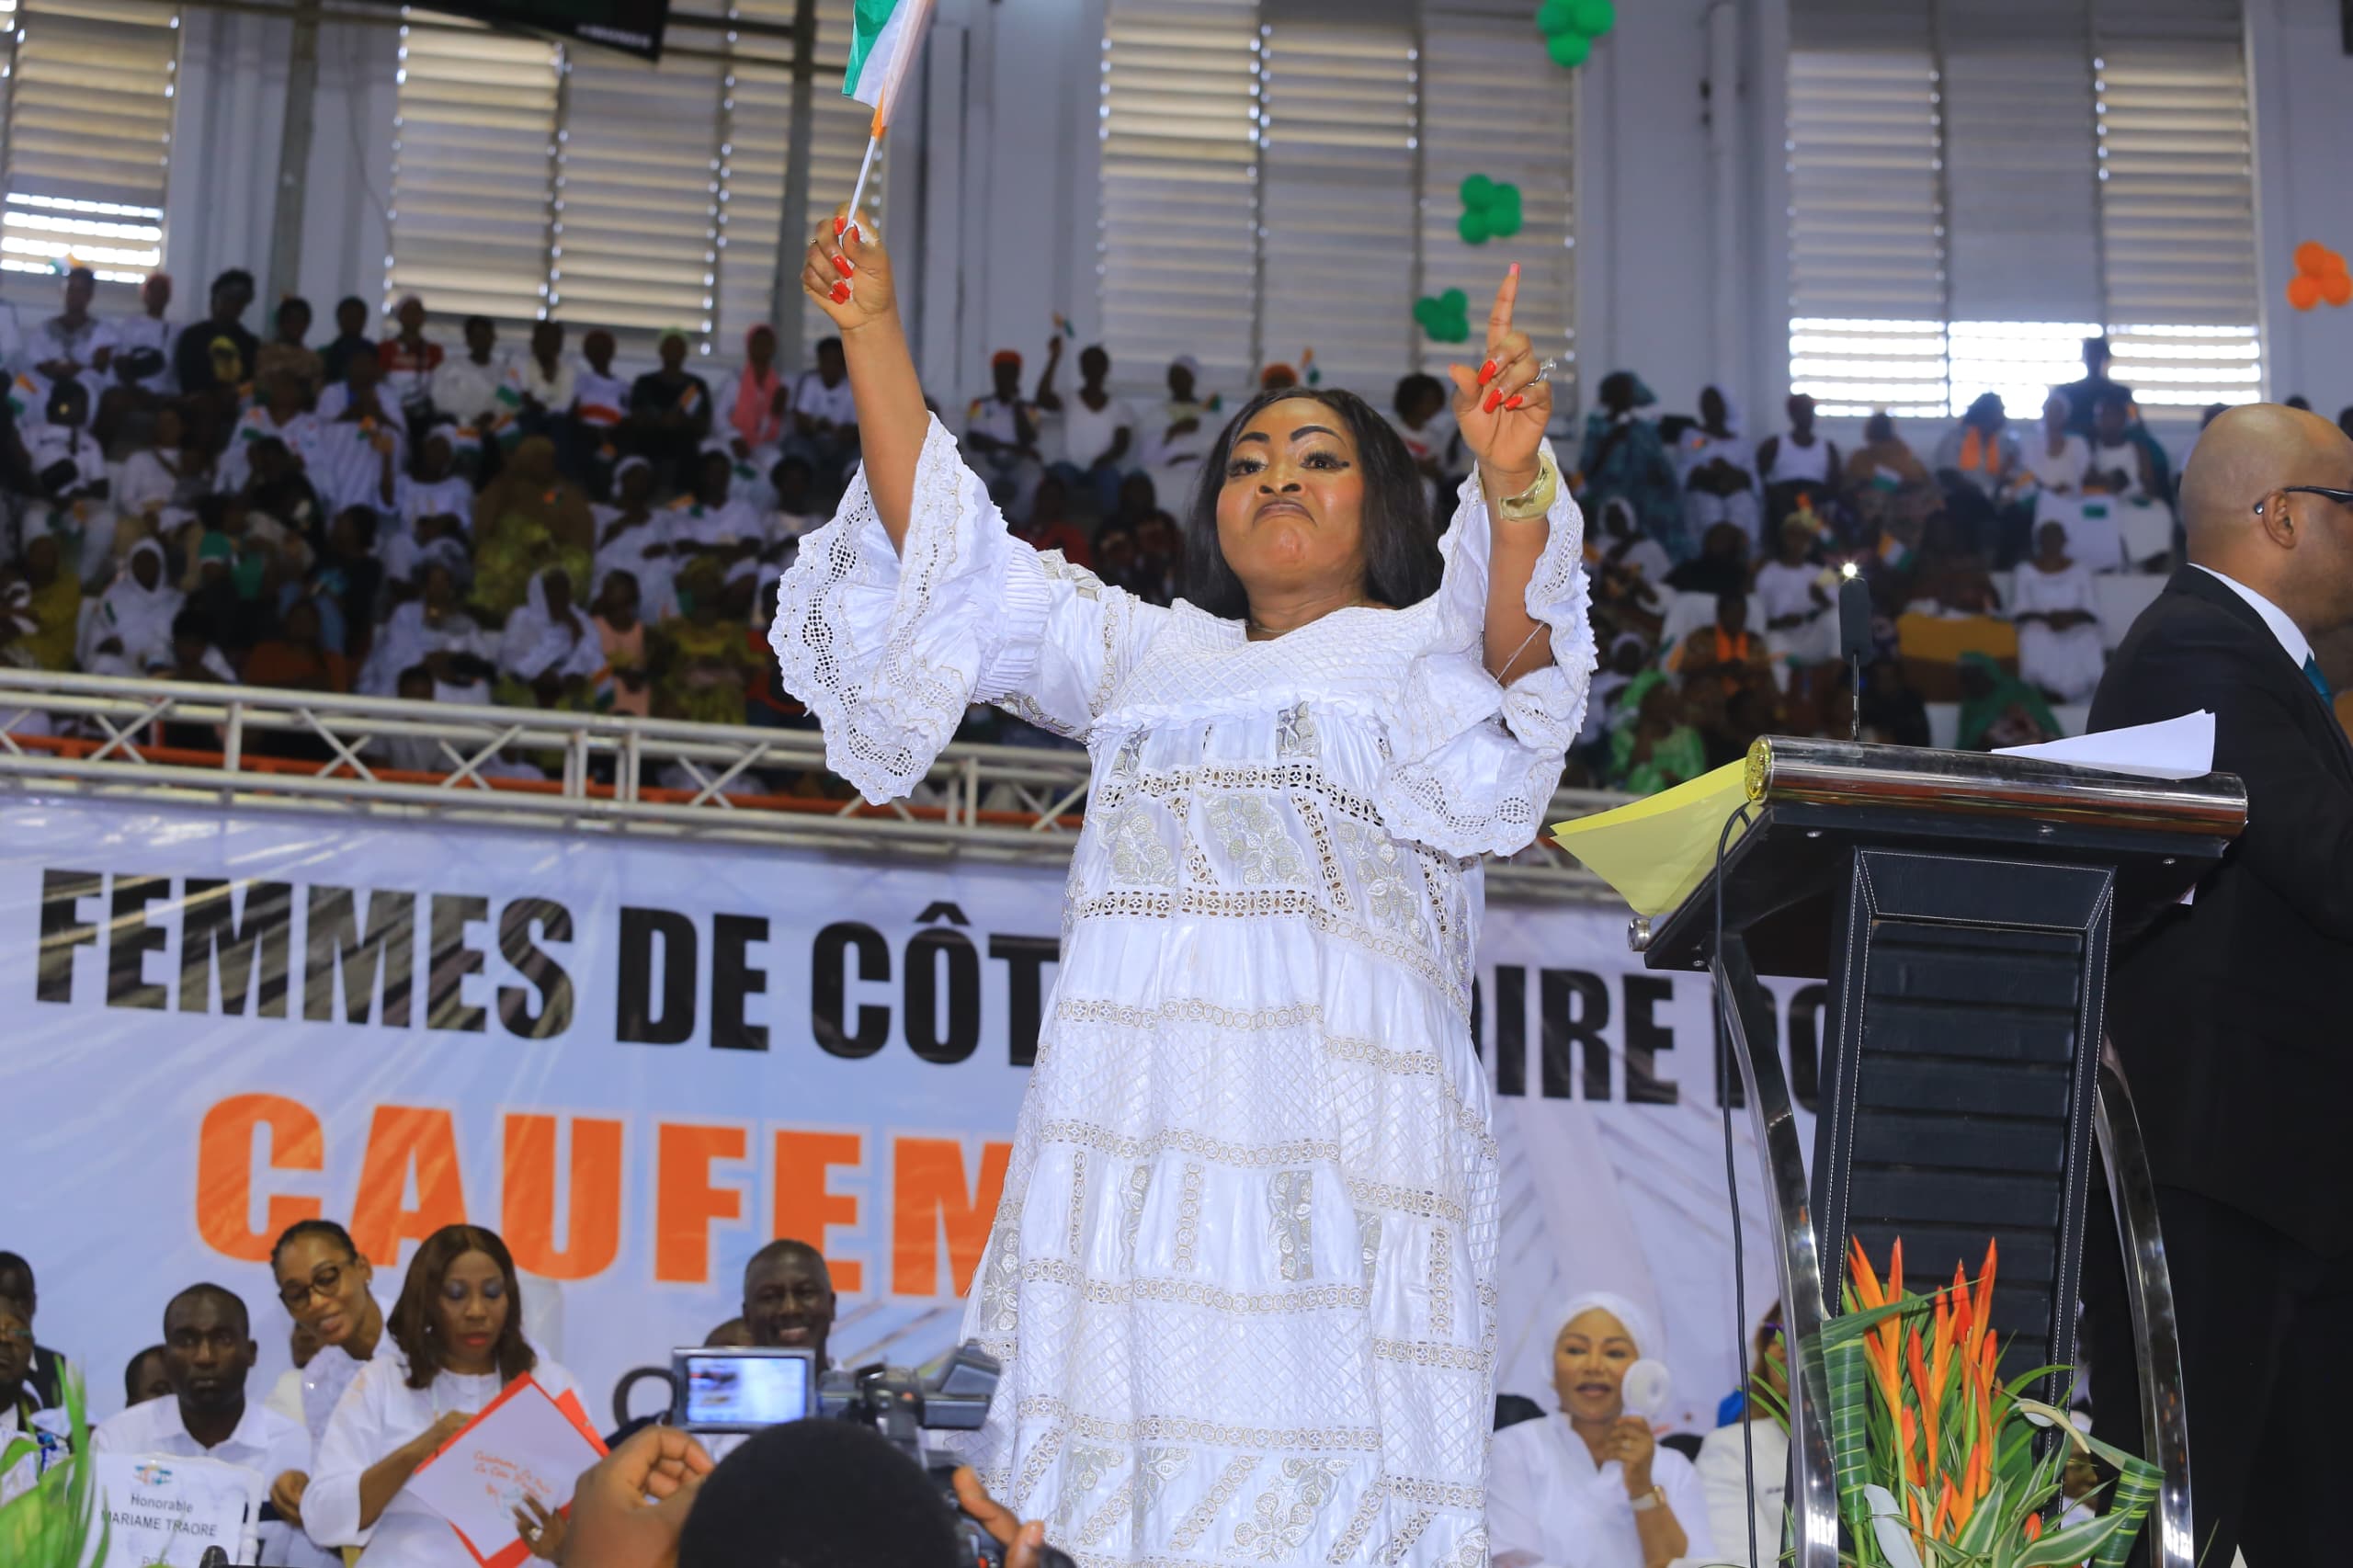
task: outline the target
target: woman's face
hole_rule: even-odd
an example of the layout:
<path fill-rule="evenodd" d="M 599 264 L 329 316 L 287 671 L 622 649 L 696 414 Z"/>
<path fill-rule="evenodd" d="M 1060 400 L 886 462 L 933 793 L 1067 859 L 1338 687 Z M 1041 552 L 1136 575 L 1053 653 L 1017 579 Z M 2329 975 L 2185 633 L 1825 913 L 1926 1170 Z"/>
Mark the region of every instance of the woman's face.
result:
<path fill-rule="evenodd" d="M 733 460 L 726 454 L 714 452 L 706 455 L 698 472 L 697 492 L 699 499 L 707 506 L 722 504 L 727 497 L 733 479 Z"/>
<path fill-rule="evenodd" d="M 2054 562 L 2065 555 L 2066 533 L 2063 525 L 2055 522 L 2044 523 L 2038 530 L 2036 538 L 2038 555 L 2044 560 Z"/>
<path fill-rule="evenodd" d="M 746 345 L 746 358 L 754 366 L 766 367 L 773 358 L 777 342 L 772 331 L 764 326 L 755 329 L 749 335 Z"/>
<path fill-rule="evenodd" d="M 2053 432 L 2063 430 L 2071 415 L 2071 405 L 2065 397 L 2055 394 L 2047 400 L 2042 411 L 2043 421 L 2047 429 Z"/>
<path fill-rule="evenodd" d="M 351 1256 L 328 1236 L 305 1233 L 280 1250 L 274 1267 L 280 1297 L 297 1325 L 308 1331 L 320 1345 L 343 1345 L 367 1317 L 371 1270 L 365 1260 Z M 299 1300 L 290 1292 L 301 1290 Z"/>
<path fill-rule="evenodd" d="M 512 1309 L 504 1275 L 495 1261 L 483 1252 L 469 1250 L 451 1263 L 438 1291 L 428 1305 L 431 1324 L 441 1346 L 449 1369 L 460 1375 L 477 1376 L 495 1369 L 495 1346 Z"/>
<path fill-rule="evenodd" d="M 1366 559 L 1362 523 L 1365 486 L 1360 453 L 1339 412 L 1312 397 L 1290 397 L 1266 406 L 1235 435 L 1216 504 L 1217 538 L 1226 561 L 1249 595 L 1306 587 L 1356 587 L 1366 579 Z"/>
<path fill-rule="evenodd" d="M 1640 1353 L 1620 1319 L 1601 1308 L 1589 1309 L 1563 1325 L 1553 1347 L 1554 1387 L 1563 1411 L 1575 1419 L 1592 1422 L 1612 1421 L 1625 1414 L 1621 1392 L 1624 1376 Z"/>
<path fill-rule="evenodd" d="M 652 496 L 654 481 L 651 467 L 639 463 L 630 468 L 621 477 L 619 483 L 619 497 L 624 506 L 633 508 L 644 506 Z"/>
<path fill-rule="evenodd" d="M 142 549 L 133 554 L 131 563 L 131 574 L 140 589 L 152 592 L 156 588 L 161 575 L 160 555 L 154 551 Z"/>
<path fill-rule="evenodd" d="M 184 443 L 185 436 L 183 423 L 176 410 L 166 407 L 157 412 L 154 428 L 155 448 L 160 451 L 174 451 Z"/>
<path fill-rule="evenodd" d="M 424 585 L 424 601 L 427 608 L 437 613 L 448 610 L 454 601 L 455 594 L 454 581 L 447 567 L 436 565 L 427 570 Z"/>

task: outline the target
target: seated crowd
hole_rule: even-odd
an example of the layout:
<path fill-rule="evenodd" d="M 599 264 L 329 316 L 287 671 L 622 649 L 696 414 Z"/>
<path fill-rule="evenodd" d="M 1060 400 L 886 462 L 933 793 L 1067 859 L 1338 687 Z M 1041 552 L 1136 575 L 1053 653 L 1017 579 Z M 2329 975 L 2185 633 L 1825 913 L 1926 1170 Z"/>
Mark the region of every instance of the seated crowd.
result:
<path fill-rule="evenodd" d="M 204 318 L 174 331 L 167 276 L 148 278 L 139 317 L 98 320 L 91 273 L 71 273 L 61 313 L 21 334 L 0 445 L 9 528 L 0 549 L 0 661 L 17 667 L 775 727 L 811 723 L 779 683 L 766 635 L 782 568 L 838 503 L 858 459 L 857 417 L 838 342 L 827 339 L 799 374 L 778 364 L 776 332 L 754 326 L 733 372 L 708 378 L 676 333 L 642 374 L 617 369 L 614 335 L 537 322 L 522 354 L 503 355 L 495 323 L 474 315 L 445 349 L 420 299 L 400 301 L 392 335 L 371 339 L 369 306 L 346 298 L 323 347 L 304 300 L 282 300 L 260 338 L 245 324 L 256 290 L 242 270 L 214 279 Z M 2171 460 L 2091 345 L 2089 376 L 2053 392 L 2036 428 L 2020 435 L 1989 392 L 1922 459 L 1881 414 L 1848 452 L 1817 431 L 1811 399 L 1790 398 L 1787 430 L 1753 443 L 1722 389 L 1704 389 L 1695 415 L 1652 416 L 1652 393 L 1631 371 L 1603 377 L 1579 443 L 1561 442 L 1586 512 L 1600 669 L 1566 783 L 1648 793 L 1739 756 L 1759 733 L 1847 733 L 1856 695 L 1837 654 L 1834 586 L 1842 570 L 1869 581 L 1878 655 L 1859 699 L 1869 737 L 1929 744 L 1931 703 L 1958 707 L 1949 744 L 1994 747 L 2061 733 L 2060 707 L 2087 699 L 2105 659 L 2094 576 L 2160 565 L 2174 553 Z M 1080 351 L 1075 388 L 1057 390 L 1064 343 L 1055 336 L 1030 387 L 1017 350 L 994 357 L 991 390 L 966 407 L 959 438 L 1017 535 L 1157 604 L 1183 591 L 1185 523 L 1224 404 L 1188 357 L 1165 368 L 1165 397 L 1146 403 L 1114 394 L 1105 348 Z M 1395 384 L 1391 418 L 1439 501 L 1468 471 L 1441 381 L 1416 372 Z M 1012 716 L 975 708 L 962 739 L 1061 744 Z M 442 771 L 435 742 L 382 738 L 372 762 L 390 770 Z M 815 773 L 739 784 L 842 797 L 840 781 Z M 537 778 L 549 759 L 509 750 L 480 772 Z M 324 760 L 322 742 L 280 733 L 255 749 Z M 1299 379 L 1273 364 L 1262 387 Z"/>
<path fill-rule="evenodd" d="M 562 1332 L 553 1285 L 520 1274 L 500 1236 L 477 1225 L 448 1225 L 415 1245 L 404 1271 L 378 1270 L 335 1221 L 305 1218 L 279 1235 L 269 1258 L 277 1301 L 253 1304 L 213 1282 L 157 1288 L 159 1342 L 124 1356 L 123 1409 L 77 1433 L 64 1405 L 90 1362 L 37 1343 L 34 1266 L 0 1251 L 0 1497 L 10 1497 L 78 1451 L 221 1461 L 251 1471 L 258 1563 L 335 1568 L 353 1547 L 392 1568 L 469 1568 L 474 1554 L 408 1483 L 438 1449 L 524 1375 L 601 1426 L 604 1402 L 559 1365 L 547 1336 Z M 1645 1311 L 1624 1296 L 1593 1291 L 1548 1321 L 1551 1386 L 1541 1400 L 1506 1391 L 1496 1398 L 1488 1529 L 1498 1563 L 1559 1561 L 1566 1545 L 1593 1568 L 1640 1568 L 1671 1560 L 1769 1562 L 1780 1546 L 1779 1501 L 1787 1443 L 1773 1417 L 1786 1393 L 1786 1353 L 1770 1307 L 1750 1346 L 1751 1383 L 1721 1400 L 1710 1432 L 1665 1431 L 1627 1401 L 1628 1369 L 1663 1347 Z M 696 1439 L 629 1407 L 637 1370 L 611 1392 L 610 1457 L 583 1471 L 569 1497 L 524 1494 L 512 1510 L 517 1532 L 534 1556 L 579 1568 L 772 1568 L 779 1562 L 879 1568 L 942 1568 L 958 1560 L 954 1517 L 924 1472 L 875 1436 L 830 1420 Z M 743 1270 L 740 1314 L 710 1330 L 706 1346 L 806 1349 L 827 1369 L 838 1303 L 824 1259 L 806 1243 L 779 1238 L 754 1253 Z M 964 1470 L 955 1479 L 963 1511 L 1008 1546 L 1008 1564 L 1036 1565 L 1040 1527 L 1023 1524 Z M 266 1389 L 252 1384 L 260 1334 L 286 1335 L 294 1366 Z M 1757 1492 L 1749 1493 L 1744 1444 L 1755 1445 Z M 1745 1543 L 1754 1517 L 1759 1547 L 1753 1560 Z M 2070 1475 L 2071 1498 L 2093 1483 Z"/>

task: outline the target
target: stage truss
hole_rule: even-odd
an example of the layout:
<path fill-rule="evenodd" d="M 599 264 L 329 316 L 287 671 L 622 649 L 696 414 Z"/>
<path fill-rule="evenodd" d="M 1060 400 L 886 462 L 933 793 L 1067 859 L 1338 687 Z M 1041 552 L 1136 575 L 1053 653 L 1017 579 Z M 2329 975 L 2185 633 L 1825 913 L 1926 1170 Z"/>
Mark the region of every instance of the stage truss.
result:
<path fill-rule="evenodd" d="M 0 668 L 0 786 L 19 793 L 77 794 L 522 827 L 585 834 L 620 834 L 897 858 L 1064 862 L 1082 822 L 1089 759 L 1082 750 L 953 744 L 940 756 L 918 797 L 880 807 L 809 793 L 772 793 L 775 779 L 824 772 L 824 741 L 814 731 L 745 727 Z M 1618 903 L 1615 893 L 1563 853 L 1540 844 L 1487 867 L 1492 898 Z M 392 739 L 426 742 L 436 756 L 432 771 L 396 771 L 370 754 Z M 1621 802 L 1622 797 L 1594 791 L 1559 791 L 1545 820 L 1552 823 Z M 497 763 L 528 756 L 548 771 L 545 779 L 494 777 Z M 269 756 L 293 743 L 324 761 Z"/>

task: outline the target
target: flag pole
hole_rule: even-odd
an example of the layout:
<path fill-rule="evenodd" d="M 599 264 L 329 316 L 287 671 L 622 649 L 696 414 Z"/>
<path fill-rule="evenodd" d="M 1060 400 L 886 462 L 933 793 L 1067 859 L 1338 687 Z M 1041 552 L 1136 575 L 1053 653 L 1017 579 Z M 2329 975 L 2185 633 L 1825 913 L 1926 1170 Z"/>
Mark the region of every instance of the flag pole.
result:
<path fill-rule="evenodd" d="M 848 216 L 853 222 L 858 221 L 863 199 L 878 151 L 881 144 L 885 131 L 882 112 L 879 105 L 870 130 L 869 143 L 864 155 L 848 208 Z"/>

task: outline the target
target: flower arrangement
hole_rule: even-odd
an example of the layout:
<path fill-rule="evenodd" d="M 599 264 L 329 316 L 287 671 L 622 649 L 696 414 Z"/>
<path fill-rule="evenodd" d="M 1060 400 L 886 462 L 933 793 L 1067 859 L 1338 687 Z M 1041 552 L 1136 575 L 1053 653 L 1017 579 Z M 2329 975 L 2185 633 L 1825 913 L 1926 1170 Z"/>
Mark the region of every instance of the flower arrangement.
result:
<path fill-rule="evenodd" d="M 2075 1430 L 2064 1410 L 2016 1392 L 2063 1368 L 2040 1368 L 2006 1381 L 1999 1375 L 2000 1344 L 1988 1318 L 1999 1258 L 1992 1244 L 1974 1288 L 1958 1266 L 1951 1282 L 1923 1297 L 1904 1290 L 1901 1240 L 1893 1246 L 1884 1284 L 1859 1241 L 1851 1248 L 1846 1312 L 1826 1325 L 1820 1337 L 1828 1394 L 1830 1436 L 1841 1508 L 1857 1568 L 2120 1568 L 2157 1492 L 2155 1466 Z M 2070 1453 L 2094 1455 L 2120 1471 L 2106 1515 L 2064 1528 L 2052 1528 Z"/>
<path fill-rule="evenodd" d="M 29 1487 L 0 1506 L 0 1563 L 25 1568 L 75 1568 L 105 1562 L 110 1530 L 100 1508 L 91 1466 L 82 1457 L 89 1449 L 84 1390 L 78 1374 L 69 1369 L 63 1383 L 63 1398 L 71 1426 L 71 1453 L 54 1459 Z M 39 1468 L 39 1455 L 28 1451 L 6 1454 L 8 1469 L 0 1480 L 18 1474 L 18 1463 Z"/>

